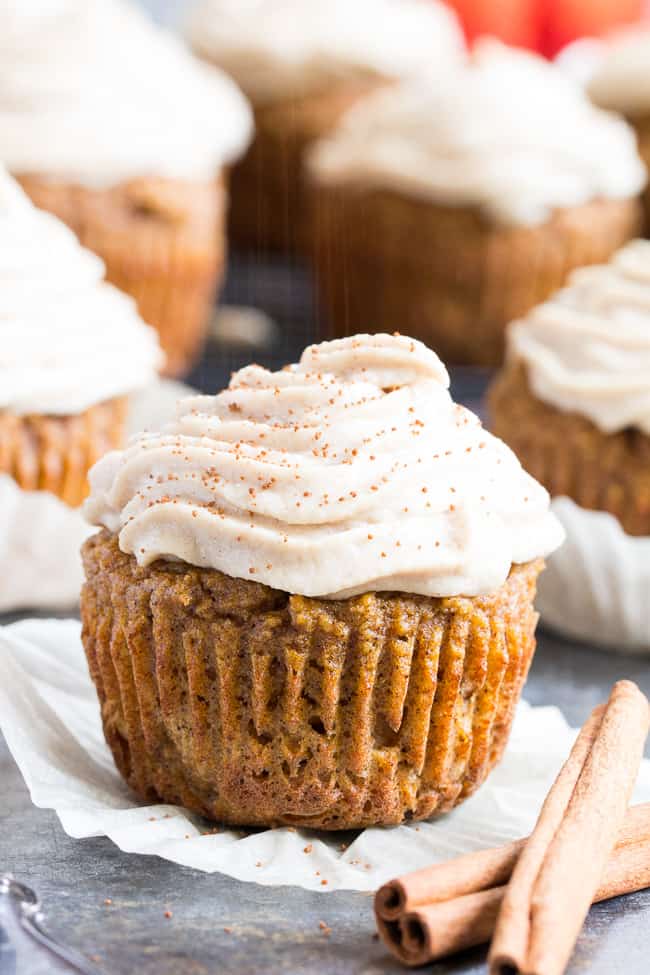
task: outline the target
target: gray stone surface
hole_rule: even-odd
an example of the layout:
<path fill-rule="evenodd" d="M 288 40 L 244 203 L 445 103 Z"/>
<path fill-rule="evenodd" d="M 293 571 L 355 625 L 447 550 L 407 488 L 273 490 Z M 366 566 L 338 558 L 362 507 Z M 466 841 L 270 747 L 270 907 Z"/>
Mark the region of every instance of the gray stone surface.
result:
<path fill-rule="evenodd" d="M 349 892 L 311 893 L 295 888 L 272 888 L 238 882 L 219 875 L 207 875 L 152 857 L 124 855 L 106 839 L 71 840 L 64 834 L 53 812 L 33 808 L 17 768 L 3 744 L 0 748 L 0 871 L 8 869 L 39 892 L 45 904 L 49 927 L 56 936 L 90 956 L 99 956 L 100 970 L 117 975 L 206 975 L 214 973 L 281 975 L 307 975 L 316 969 L 334 975 L 371 975 L 401 971 L 374 938 L 370 895 Z M 543 634 L 524 696 L 534 704 L 557 703 L 574 725 L 580 723 L 618 677 L 632 677 L 650 694 L 650 666 L 647 660 L 570 645 L 548 634 Z M 623 971 L 629 975 L 647 975 L 650 943 L 650 891 L 598 905 L 592 910 L 571 964 L 570 975 L 609 975 Z M 478 951 L 429 968 L 433 973 L 476 975 L 485 971 L 483 951 Z M 328 936 L 318 926 L 322 919 L 332 928 Z M 30 967 L 23 967 L 15 975 L 30 975 Z"/>

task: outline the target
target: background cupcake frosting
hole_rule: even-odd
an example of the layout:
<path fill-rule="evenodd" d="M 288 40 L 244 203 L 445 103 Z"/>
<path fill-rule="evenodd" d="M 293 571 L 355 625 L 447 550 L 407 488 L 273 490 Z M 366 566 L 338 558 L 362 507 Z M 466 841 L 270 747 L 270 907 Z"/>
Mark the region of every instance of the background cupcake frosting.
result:
<path fill-rule="evenodd" d="M 19 415 L 39 413 L 56 415 L 80 413 L 92 405 L 140 389 L 153 380 L 163 361 L 155 331 L 141 322 L 133 300 L 105 282 L 103 262 L 80 245 L 72 232 L 56 218 L 35 208 L 15 182 L 0 170 L 0 379 L 0 409 Z"/>
<path fill-rule="evenodd" d="M 446 371 L 437 356 L 420 343 L 400 336 L 359 336 L 308 348 L 297 365 L 276 374 L 252 365 L 234 375 L 229 388 L 218 395 L 187 400 L 180 404 L 178 421 L 164 434 L 140 439 L 123 453 L 110 454 L 93 470 L 86 512 L 91 521 L 119 533 L 120 547 L 145 565 L 164 555 L 306 596 L 347 596 L 369 590 L 398 590 L 425 595 L 473 595 L 492 591 L 505 581 L 513 563 L 523 563 L 545 555 L 559 544 L 563 533 L 549 510 L 549 496 L 520 466 L 513 453 L 484 430 L 476 416 L 451 401 Z"/>
<path fill-rule="evenodd" d="M 461 31 L 454 14 L 448 7 L 430 0 L 330 0 L 275 0 L 203 0 L 189 16 L 187 34 L 195 50 L 217 61 L 255 101 L 271 100 L 323 87 L 347 77 L 402 77 L 434 66 L 441 71 L 460 57 L 464 44 Z"/>
<path fill-rule="evenodd" d="M 154 26 L 134 5 L 118 0 L 55 0 L 51 3 L 13 3 L 0 6 L 0 159 L 15 173 L 45 173 L 94 187 L 110 185 L 135 176 L 152 174 L 181 179 L 206 179 L 245 148 L 252 128 L 248 106 L 233 82 L 222 73 L 193 59 L 178 39 Z"/>
<path fill-rule="evenodd" d="M 637 240 L 619 251 L 609 264 L 582 269 L 572 274 L 566 289 L 532 311 L 525 320 L 513 326 L 510 333 L 510 354 L 526 365 L 528 380 L 535 394 L 544 401 L 565 410 L 576 411 L 592 420 L 600 430 L 610 434 L 633 426 L 650 435 L 650 242 Z"/>
<path fill-rule="evenodd" d="M 576 206 L 601 196 L 614 199 L 635 196 L 646 183 L 645 170 L 636 152 L 634 133 L 622 119 L 594 108 L 580 88 L 551 65 L 533 54 L 506 47 L 490 40 L 477 43 L 469 63 L 435 81 L 431 79 L 381 92 L 351 109 L 336 131 L 314 148 L 310 164 L 319 181 L 346 180 L 376 187 L 389 187 L 449 205 L 479 205 L 491 218 L 510 223 L 537 224 L 547 219 L 555 208 Z"/>

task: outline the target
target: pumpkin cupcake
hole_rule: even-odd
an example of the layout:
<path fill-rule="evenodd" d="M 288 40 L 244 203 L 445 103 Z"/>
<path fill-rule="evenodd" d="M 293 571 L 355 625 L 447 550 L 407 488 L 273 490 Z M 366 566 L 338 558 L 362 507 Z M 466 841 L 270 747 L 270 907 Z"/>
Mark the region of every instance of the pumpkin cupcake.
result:
<path fill-rule="evenodd" d="M 566 547 L 553 558 L 545 583 L 543 610 L 550 623 L 575 635 L 626 646 L 650 647 L 650 618 L 646 607 L 650 577 L 650 242 L 634 241 L 615 254 L 609 264 L 573 272 L 566 288 L 510 328 L 508 363 L 490 391 L 490 404 L 494 431 L 514 449 L 527 469 L 547 487 L 569 536 Z"/>
<path fill-rule="evenodd" d="M 493 365 L 502 360 L 505 325 L 559 288 L 574 267 L 603 261 L 638 230 L 641 210 L 638 196 L 645 182 L 645 170 L 637 154 L 633 132 L 624 121 L 594 108 L 581 90 L 556 67 L 535 56 L 490 41 L 477 44 L 470 63 L 442 82 L 419 82 L 375 94 L 347 113 L 337 129 L 314 148 L 310 160 L 315 200 L 316 270 L 321 298 L 333 332 L 347 334 L 369 321 L 384 331 L 397 326 L 430 343 L 445 358 L 457 363 Z"/>
<path fill-rule="evenodd" d="M 197 54 L 223 69 L 235 79 L 252 102 L 255 114 L 256 136 L 246 156 L 232 169 L 230 231 L 235 244 L 265 250 L 305 251 L 312 239 L 303 176 L 304 155 L 311 143 L 332 129 L 346 109 L 372 90 L 435 65 L 441 73 L 462 57 L 463 41 L 454 13 L 436 0 L 281 0 L 204 0 L 197 5 L 188 24 L 188 37 Z"/>
<path fill-rule="evenodd" d="M 20 551 L 18 536 L 24 541 L 23 556 L 39 547 L 55 549 L 54 539 L 81 538 L 81 532 L 68 512 L 80 505 L 86 494 L 88 469 L 107 451 L 121 445 L 128 395 L 151 382 L 163 360 L 155 332 L 140 320 L 133 301 L 103 281 L 104 269 L 100 258 L 80 247 L 72 232 L 54 217 L 35 208 L 17 184 L 0 169 L 0 482 L 5 518 L 9 510 L 15 513 L 2 530 L 0 553 Z M 7 563 L 12 585 L 3 588 L 5 596 L 15 582 L 15 570 Z M 39 537 L 36 542 L 30 540 L 32 531 Z"/>
<path fill-rule="evenodd" d="M 186 372 L 201 349 L 211 304 L 222 275 L 225 255 L 224 222 L 227 195 L 224 169 L 247 146 L 251 122 L 247 103 L 230 80 L 192 57 L 178 41 L 149 22 L 141 13 L 121 0 L 61 0 L 55 5 L 34 12 L 31 4 L 5 4 L 0 15 L 0 157 L 38 206 L 51 211 L 72 228 L 83 244 L 104 259 L 108 280 L 136 299 L 141 316 L 159 331 L 170 375 Z"/>
<path fill-rule="evenodd" d="M 596 105 L 622 114 L 633 127 L 637 135 L 639 152 L 646 166 L 650 169 L 650 28 L 645 24 L 617 33 L 603 45 L 592 76 L 588 84 L 588 93 Z M 650 230 L 650 191 L 646 188 L 644 199 L 646 210 L 646 227 Z"/>
<path fill-rule="evenodd" d="M 451 808 L 476 790 L 502 754 L 535 645 L 534 591 L 544 558 L 562 539 L 561 527 L 549 511 L 549 496 L 521 467 L 510 450 L 484 430 L 476 416 L 451 401 L 446 370 L 433 351 L 405 336 L 363 335 L 309 347 L 298 364 L 274 374 L 254 365 L 235 373 L 226 391 L 181 402 L 177 422 L 161 435 L 143 437 L 96 465 L 86 512 L 91 523 L 104 527 L 84 544 L 83 641 L 100 701 L 107 742 L 126 781 L 143 799 L 176 802 L 218 821 L 247 825 L 293 824 L 331 830 L 423 819 Z"/>

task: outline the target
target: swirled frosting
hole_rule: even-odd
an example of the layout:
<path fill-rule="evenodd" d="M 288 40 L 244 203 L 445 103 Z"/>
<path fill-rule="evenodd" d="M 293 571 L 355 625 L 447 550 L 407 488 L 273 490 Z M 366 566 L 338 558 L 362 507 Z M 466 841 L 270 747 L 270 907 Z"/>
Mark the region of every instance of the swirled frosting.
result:
<path fill-rule="evenodd" d="M 650 28 L 646 25 L 621 31 L 602 44 L 594 69 L 588 84 L 589 95 L 597 105 L 632 116 L 644 114 L 650 111 Z"/>
<path fill-rule="evenodd" d="M 56 218 L 35 208 L 15 182 L 0 167 L 0 409 L 19 414 L 72 414 L 82 412 L 93 404 L 134 391 L 152 381 L 163 359 L 155 332 L 139 318 L 134 301 L 104 281 L 104 265 L 98 257 L 81 247 L 73 233 Z"/>
<path fill-rule="evenodd" d="M 548 554 L 561 542 L 562 532 L 550 510 L 548 493 L 524 471 L 509 448 L 485 431 L 477 417 L 451 400 L 446 371 L 437 356 L 420 343 L 402 336 L 359 335 L 307 348 L 298 364 L 277 373 L 252 365 L 235 374 L 228 388 L 217 395 L 191 398 L 180 402 L 177 422 L 161 435 L 142 437 L 124 451 L 106 455 L 91 472 L 91 495 L 85 506 L 88 520 L 119 534 L 119 546 L 144 566 L 159 558 L 172 558 L 308 596 L 347 596 L 371 590 L 393 590 L 440 596 L 487 593 L 502 585 L 512 566 Z"/>
<path fill-rule="evenodd" d="M 491 40 L 479 43 L 469 64 L 441 80 L 414 83 L 384 90 L 359 103 L 348 112 L 337 129 L 314 147 L 310 168 L 319 181 L 388 188 L 448 205 L 477 206 L 497 221 L 534 225 L 546 221 L 554 208 L 577 206 L 599 197 L 622 198 L 635 196 L 645 184 L 646 177 L 631 128 L 621 119 L 593 107 L 581 89 L 557 67 L 532 54 L 508 48 Z"/>
<path fill-rule="evenodd" d="M 341 80 L 369 77 L 401 78 L 433 67 L 438 73 L 460 60 L 464 47 L 461 31 L 453 11 L 436 0 L 269 0 L 203 0 L 195 9 L 188 24 L 188 38 L 196 51 L 231 74 L 255 102 L 264 102 L 327 87 Z"/>
<path fill-rule="evenodd" d="M 93 186 L 112 185 L 132 177 L 151 175 L 184 179 L 207 179 L 246 147 L 252 125 L 246 101 L 230 79 L 192 56 L 176 38 L 149 22 L 142 13 L 122 0 L 30 0 L 0 5 L 0 158 L 13 173 L 39 173 Z"/>
<path fill-rule="evenodd" d="M 524 362 L 532 389 L 539 398 L 560 409 L 579 413 L 588 418 L 607 434 L 634 426 L 650 435 L 650 241 L 636 240 L 617 252 L 607 265 L 589 267 L 572 273 L 567 286 L 548 301 L 532 310 L 525 319 L 511 326 L 509 334 L 510 355 Z"/>

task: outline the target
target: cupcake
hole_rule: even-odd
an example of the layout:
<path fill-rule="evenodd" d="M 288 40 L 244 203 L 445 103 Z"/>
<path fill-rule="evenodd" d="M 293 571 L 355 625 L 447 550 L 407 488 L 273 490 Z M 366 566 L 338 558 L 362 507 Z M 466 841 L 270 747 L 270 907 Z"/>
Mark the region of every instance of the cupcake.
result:
<path fill-rule="evenodd" d="M 243 97 L 229 79 L 193 58 L 178 41 L 150 23 L 135 9 L 120 0 L 61 0 L 35 13 L 31 4 L 5 4 L 0 15 L 0 157 L 38 206 L 55 214 L 72 228 L 83 244 L 104 259 L 108 280 L 136 299 L 141 316 L 159 331 L 170 375 L 186 372 L 202 347 L 210 307 L 224 268 L 225 167 L 243 150 L 249 137 L 250 113 Z"/>
<path fill-rule="evenodd" d="M 548 621 L 574 635 L 650 648 L 650 621 L 646 608 L 650 577 L 650 242 L 636 240 L 617 252 L 608 264 L 573 272 L 566 288 L 510 328 L 508 362 L 491 389 L 490 402 L 494 431 L 516 451 L 523 464 L 551 493 L 569 535 L 566 550 L 553 557 L 547 585 Z"/>
<path fill-rule="evenodd" d="M 79 506 L 87 494 L 87 471 L 105 452 L 121 445 L 129 395 L 152 381 L 163 360 L 155 332 L 140 320 L 133 301 L 103 281 L 104 269 L 100 258 L 80 247 L 71 230 L 51 215 L 36 209 L 16 183 L 0 169 L 0 493 L 3 510 L 0 553 L 10 552 L 21 558 L 20 539 L 24 540 L 23 557 L 38 547 L 56 549 L 44 539 L 80 538 L 80 518 L 68 513 Z M 24 571 L 2 562 L 2 575 Z M 4 521 L 13 510 L 11 522 Z"/>
<path fill-rule="evenodd" d="M 650 28 L 646 25 L 627 29 L 614 36 L 603 47 L 593 74 L 588 83 L 588 92 L 594 103 L 602 108 L 618 112 L 625 116 L 636 131 L 639 151 L 646 167 L 650 167 Z M 646 213 L 646 225 L 650 229 L 650 193 L 647 188 L 644 198 Z"/>
<path fill-rule="evenodd" d="M 637 232 L 641 213 L 637 196 L 645 183 L 645 171 L 636 151 L 634 135 L 624 121 L 592 107 L 581 90 L 542 58 L 489 41 L 477 44 L 471 62 L 443 82 L 420 81 L 375 94 L 347 113 L 336 130 L 314 147 L 310 158 L 315 200 L 316 270 L 321 298 L 333 331 L 346 334 L 371 321 L 382 331 L 398 327 L 430 343 L 441 356 L 457 363 L 492 365 L 502 361 L 505 325 L 560 288 L 572 268 L 602 261 Z"/>
<path fill-rule="evenodd" d="M 311 235 L 303 176 L 304 155 L 311 143 L 331 130 L 345 111 L 361 97 L 379 87 L 434 65 L 439 73 L 461 58 L 464 44 L 455 16 L 446 6 L 433 0 L 268 0 L 202 0 L 195 9 L 188 26 L 188 39 L 200 56 L 231 74 L 254 105 L 256 136 L 246 156 L 232 169 L 230 231 L 235 244 L 265 250 L 305 251 Z"/>
<path fill-rule="evenodd" d="M 237 372 L 225 392 L 181 401 L 175 425 L 104 458 L 93 470 L 85 515 L 102 529 L 84 544 L 83 641 L 101 705 L 105 734 L 122 776 L 143 800 L 176 802 L 218 821 L 249 826 L 284 824 L 333 829 L 397 823 L 446 811 L 474 792 L 501 756 L 535 645 L 534 591 L 544 558 L 561 540 L 562 530 L 549 509 L 549 496 L 520 466 L 513 453 L 449 396 L 447 372 L 436 355 L 419 342 L 400 336 L 362 335 L 307 348 L 298 364 L 274 373 L 254 365 Z"/>

